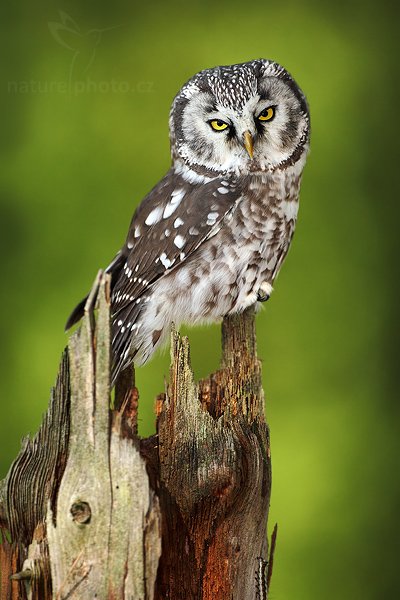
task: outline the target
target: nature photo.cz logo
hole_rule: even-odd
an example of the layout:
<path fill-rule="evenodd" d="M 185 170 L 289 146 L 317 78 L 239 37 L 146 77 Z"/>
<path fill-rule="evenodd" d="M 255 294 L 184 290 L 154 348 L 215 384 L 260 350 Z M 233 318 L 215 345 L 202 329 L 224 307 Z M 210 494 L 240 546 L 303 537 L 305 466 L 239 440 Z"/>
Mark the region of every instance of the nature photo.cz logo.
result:
<path fill-rule="evenodd" d="M 154 91 L 154 82 L 146 81 L 141 81 L 134 83 L 128 80 L 119 80 L 113 79 L 97 81 L 90 77 L 90 71 L 95 61 L 98 48 L 107 33 L 122 27 L 122 25 L 116 25 L 100 29 L 96 28 L 88 29 L 82 29 L 73 18 L 63 11 L 59 11 L 60 21 L 48 21 L 47 26 L 54 40 L 71 54 L 67 80 L 38 81 L 40 80 L 8 81 L 8 92 L 15 93 L 68 93 L 74 95 L 86 93 L 148 93 Z"/>
<path fill-rule="evenodd" d="M 83 32 L 74 20 L 63 11 L 59 11 L 61 22 L 49 22 L 48 26 L 51 33 L 56 42 L 73 53 L 69 74 L 69 81 L 80 80 L 86 77 L 95 60 L 97 48 L 101 42 L 104 33 L 119 28 L 119 25 L 102 29 L 93 29 Z"/>

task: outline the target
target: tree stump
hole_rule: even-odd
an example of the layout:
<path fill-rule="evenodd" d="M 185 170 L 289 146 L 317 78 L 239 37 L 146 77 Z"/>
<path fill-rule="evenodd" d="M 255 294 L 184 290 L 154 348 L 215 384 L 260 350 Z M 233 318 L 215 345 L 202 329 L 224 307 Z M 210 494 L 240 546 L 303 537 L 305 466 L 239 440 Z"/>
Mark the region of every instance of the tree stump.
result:
<path fill-rule="evenodd" d="M 110 310 L 109 277 L 100 273 L 89 297 L 80 329 L 71 336 L 68 351 L 64 352 L 47 414 L 36 437 L 25 441 L 5 480 L 0 483 L 0 542 L 1 600 L 93 600 L 263 600 L 267 599 L 272 559 L 267 573 L 267 521 L 271 484 L 269 433 L 265 418 L 260 364 L 257 358 L 253 309 L 224 320 L 222 327 L 222 369 L 196 384 L 190 366 L 189 341 L 172 330 L 170 382 L 156 401 L 157 434 L 144 440 L 137 435 L 138 392 L 135 387 L 133 369 L 122 373 L 117 382 L 112 406 L 110 402 Z"/>

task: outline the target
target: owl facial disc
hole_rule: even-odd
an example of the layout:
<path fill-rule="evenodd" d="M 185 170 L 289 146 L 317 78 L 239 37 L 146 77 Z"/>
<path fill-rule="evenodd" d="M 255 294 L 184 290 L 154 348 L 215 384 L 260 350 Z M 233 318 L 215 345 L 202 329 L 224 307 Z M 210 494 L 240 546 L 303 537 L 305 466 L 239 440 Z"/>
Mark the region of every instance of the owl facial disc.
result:
<path fill-rule="evenodd" d="M 274 61 L 260 59 L 246 63 L 209 69 L 199 72 L 184 85 L 173 102 L 170 114 L 170 136 L 173 161 L 194 171 L 211 177 L 217 174 L 243 174 L 251 172 L 273 171 L 293 164 L 308 150 L 310 123 L 307 103 L 301 90 L 286 70 Z"/>

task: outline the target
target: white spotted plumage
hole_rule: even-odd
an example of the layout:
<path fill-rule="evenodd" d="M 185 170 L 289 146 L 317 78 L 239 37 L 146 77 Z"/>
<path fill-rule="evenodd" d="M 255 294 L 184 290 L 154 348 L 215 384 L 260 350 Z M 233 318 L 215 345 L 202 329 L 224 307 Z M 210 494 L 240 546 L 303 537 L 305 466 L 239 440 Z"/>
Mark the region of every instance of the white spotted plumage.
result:
<path fill-rule="evenodd" d="M 174 222 L 173 226 L 174 228 L 175 229 L 179 227 L 179 226 L 184 224 L 184 222 L 179 216 Z"/>
<path fill-rule="evenodd" d="M 170 133 L 172 166 L 166 175 L 144 199 L 134 214 L 125 245 L 107 269 L 112 275 L 112 317 L 113 383 L 120 371 L 131 363 L 143 364 L 168 336 L 172 321 L 178 326 L 183 322 L 191 324 L 217 321 L 227 314 L 241 311 L 250 305 L 269 298 L 276 277 L 289 248 L 296 222 L 300 181 L 309 143 L 309 114 L 304 95 L 286 70 L 275 62 L 261 59 L 242 64 L 205 70 L 197 74 L 183 87 L 174 100 L 170 114 Z M 82 302 L 71 315 L 67 327 L 80 318 L 83 306 Z M 259 118 L 267 109 L 273 116 L 266 123 Z M 217 131 L 212 125 L 213 121 L 222 124 Z"/>
<path fill-rule="evenodd" d="M 160 221 L 163 216 L 163 210 L 161 207 L 157 207 L 151 211 L 145 220 L 145 225 L 150 226 Z"/>

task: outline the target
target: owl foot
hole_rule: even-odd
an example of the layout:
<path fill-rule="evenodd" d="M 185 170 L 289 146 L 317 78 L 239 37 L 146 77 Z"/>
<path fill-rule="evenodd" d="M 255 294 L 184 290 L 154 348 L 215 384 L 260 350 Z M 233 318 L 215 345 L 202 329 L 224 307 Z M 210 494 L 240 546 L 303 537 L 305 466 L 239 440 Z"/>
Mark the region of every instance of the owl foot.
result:
<path fill-rule="evenodd" d="M 257 301 L 261 302 L 265 302 L 265 301 L 269 300 L 270 296 L 271 295 L 267 294 L 261 295 L 259 291 L 258 293 L 257 297 Z"/>
<path fill-rule="evenodd" d="M 260 287 L 257 293 L 257 300 L 260 302 L 264 302 L 268 300 L 273 290 L 272 285 L 267 282 L 263 282 Z"/>

